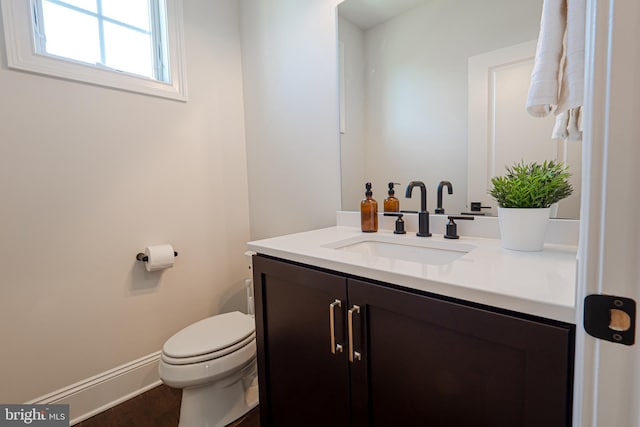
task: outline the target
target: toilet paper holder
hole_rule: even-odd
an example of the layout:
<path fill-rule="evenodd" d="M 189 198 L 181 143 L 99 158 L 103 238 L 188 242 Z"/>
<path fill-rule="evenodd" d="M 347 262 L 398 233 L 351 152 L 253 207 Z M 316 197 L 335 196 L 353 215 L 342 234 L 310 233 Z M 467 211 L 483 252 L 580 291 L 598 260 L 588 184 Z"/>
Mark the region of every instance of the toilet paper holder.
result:
<path fill-rule="evenodd" d="M 136 260 L 139 261 L 144 262 L 148 262 L 148 256 L 141 252 L 136 255 Z M 178 256 L 178 252 L 174 251 L 174 257 L 176 257 Z"/>

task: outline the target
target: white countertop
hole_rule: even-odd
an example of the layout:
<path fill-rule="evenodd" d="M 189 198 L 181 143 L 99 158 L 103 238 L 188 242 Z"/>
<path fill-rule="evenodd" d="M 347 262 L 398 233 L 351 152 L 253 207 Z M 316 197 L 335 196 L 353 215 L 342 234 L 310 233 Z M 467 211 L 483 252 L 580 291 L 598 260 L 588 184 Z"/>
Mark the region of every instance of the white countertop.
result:
<path fill-rule="evenodd" d="M 390 231 L 382 230 L 375 233 L 362 233 L 359 228 L 338 226 L 250 242 L 247 248 L 258 253 L 366 278 L 395 284 L 406 288 L 419 290 L 570 323 L 575 323 L 575 294 L 576 246 L 547 244 L 542 252 L 521 252 L 502 249 L 498 239 L 461 236 L 460 240 L 446 240 L 440 233 L 428 238 L 416 237 L 414 233 L 395 235 Z M 330 248 L 336 242 L 350 239 L 356 241 L 364 236 L 391 242 L 420 243 L 428 240 L 429 244 L 454 249 L 472 250 L 448 264 L 438 265 L 368 255 Z"/>

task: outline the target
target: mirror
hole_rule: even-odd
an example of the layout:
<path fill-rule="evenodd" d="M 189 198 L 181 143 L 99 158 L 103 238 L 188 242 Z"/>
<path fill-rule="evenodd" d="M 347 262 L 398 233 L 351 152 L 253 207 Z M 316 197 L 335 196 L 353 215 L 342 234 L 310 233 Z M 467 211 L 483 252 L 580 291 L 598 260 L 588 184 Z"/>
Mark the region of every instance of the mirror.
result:
<path fill-rule="evenodd" d="M 579 218 L 580 141 L 552 141 L 553 115 L 543 119 L 529 117 L 524 108 L 542 8 L 542 0 L 526 2 L 502 0 L 346 0 L 338 6 L 338 24 L 340 64 L 340 98 L 342 210 L 358 210 L 365 191 L 364 183 L 370 181 L 381 212 L 389 181 L 400 183 L 396 188 L 401 210 L 417 210 L 420 204 L 417 194 L 410 199 L 403 197 L 407 183 L 414 180 L 424 181 L 428 190 L 427 208 L 432 214 L 436 206 L 436 188 L 443 179 L 453 184 L 453 195 L 443 191 L 443 204 L 447 214 L 469 213 L 472 201 L 496 205 L 486 193 L 490 177 L 504 173 L 505 162 L 554 160 L 565 161 L 570 167 L 575 194 L 560 202 L 555 216 L 559 218 Z M 484 87 L 485 93 L 477 96 L 477 87 Z M 487 209 L 485 214 L 493 214 L 496 209 Z"/>

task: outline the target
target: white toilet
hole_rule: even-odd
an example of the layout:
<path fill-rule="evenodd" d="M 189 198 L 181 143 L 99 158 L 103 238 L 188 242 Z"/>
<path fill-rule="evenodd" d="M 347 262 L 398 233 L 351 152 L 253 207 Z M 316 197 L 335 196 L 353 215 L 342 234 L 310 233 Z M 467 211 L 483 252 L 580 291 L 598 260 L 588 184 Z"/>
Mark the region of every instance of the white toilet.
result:
<path fill-rule="evenodd" d="M 181 330 L 167 340 L 163 347 L 159 369 L 160 379 L 169 386 L 183 389 L 180 413 L 179 427 L 223 427 L 242 416 L 258 404 L 258 394 L 256 360 L 255 322 L 253 317 L 237 311 L 215 316 L 201 320 Z"/>

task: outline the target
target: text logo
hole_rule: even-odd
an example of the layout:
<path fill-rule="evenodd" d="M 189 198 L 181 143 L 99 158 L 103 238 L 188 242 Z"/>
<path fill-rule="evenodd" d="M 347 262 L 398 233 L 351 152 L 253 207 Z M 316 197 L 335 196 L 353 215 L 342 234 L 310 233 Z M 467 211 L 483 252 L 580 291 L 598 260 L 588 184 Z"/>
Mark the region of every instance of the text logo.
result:
<path fill-rule="evenodd" d="M 69 405 L 63 405 L 59 404 L 51 405 L 35 405 L 23 404 L 21 405 L 0 405 L 0 427 L 32 426 L 41 427 L 69 427 Z"/>

